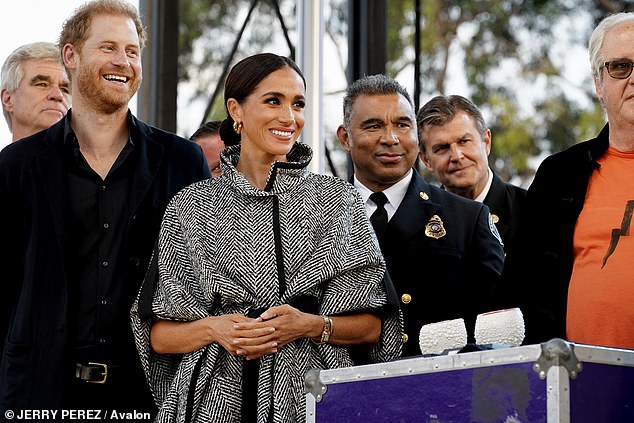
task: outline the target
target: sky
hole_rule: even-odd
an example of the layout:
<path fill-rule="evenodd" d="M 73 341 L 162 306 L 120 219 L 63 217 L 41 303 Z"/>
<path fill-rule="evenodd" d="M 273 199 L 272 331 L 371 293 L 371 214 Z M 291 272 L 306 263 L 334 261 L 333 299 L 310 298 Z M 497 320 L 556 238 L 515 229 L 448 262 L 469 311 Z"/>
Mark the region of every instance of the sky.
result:
<path fill-rule="evenodd" d="M 56 42 L 64 20 L 86 0 L 0 0 L 0 16 L 5 18 L 0 26 L 0 64 L 17 47 L 26 43 L 38 41 L 47 41 Z M 559 23 L 555 31 L 560 34 L 559 38 L 561 45 L 558 54 L 558 62 L 569 63 L 575 65 L 564 67 L 564 81 L 568 92 L 582 101 L 582 94 L 590 75 L 585 45 L 578 45 L 571 49 L 571 38 L 579 28 L 589 24 L 585 16 L 571 16 Z M 192 89 L 185 84 L 180 84 L 178 98 L 178 134 L 187 138 L 197 128 L 206 103 L 206 99 L 191 100 Z M 448 93 L 469 96 L 462 70 L 461 58 L 454 53 L 450 62 L 450 76 Z M 332 99 L 324 99 L 324 123 L 327 137 L 341 121 L 341 99 L 336 96 Z M 11 142 L 11 135 L 4 119 L 0 124 L 0 149 Z M 333 92 L 345 90 L 345 79 L 342 75 L 335 84 L 330 77 L 326 85 L 337 85 L 324 87 L 326 92 Z M 413 92 L 411 69 L 396 77 L 409 91 Z M 533 99 L 531 95 L 523 95 L 524 108 L 530 112 Z M 548 91 L 544 86 L 535 89 L 521 91 L 538 95 Z M 136 112 L 136 102 L 134 98 L 131 103 L 132 112 Z M 508 78 L 508 72 L 501 72 L 506 80 L 512 81 L 516 78 Z M 138 0 L 128 0 L 133 4 L 138 6 Z M 327 38 L 325 44 L 326 54 L 329 48 Z"/>
<path fill-rule="evenodd" d="M 0 63 L 4 63 L 4 61 L 11 52 L 21 45 L 32 42 L 41 41 L 56 42 L 65 19 L 72 14 L 77 7 L 83 4 L 85 0 L 0 0 L 0 16 L 4 17 L 0 28 Z M 0 127 L 0 149 L 11 142 L 11 134 L 3 117 Z M 138 5 L 138 0 L 130 0 L 133 4 Z"/>
<path fill-rule="evenodd" d="M 75 9 L 87 0 L 0 0 L 0 16 L 5 18 L 0 26 L 0 66 L 14 49 L 26 43 L 38 41 L 47 41 L 56 42 L 65 19 L 72 14 Z M 193 89 L 187 84 L 180 84 L 178 96 L 178 134 L 187 137 L 197 129 L 207 101 L 205 98 L 191 99 Z M 341 101 L 337 100 L 336 105 L 326 108 L 329 112 L 325 118 L 338 124 L 341 120 Z M 11 134 L 4 119 L 0 123 L 0 150 L 11 142 Z M 342 75 L 339 86 L 335 87 L 338 91 L 345 89 L 345 80 Z M 132 112 L 136 113 L 136 103 L 134 97 L 131 103 Z M 138 0 L 127 0 L 131 3 L 138 7 Z"/>

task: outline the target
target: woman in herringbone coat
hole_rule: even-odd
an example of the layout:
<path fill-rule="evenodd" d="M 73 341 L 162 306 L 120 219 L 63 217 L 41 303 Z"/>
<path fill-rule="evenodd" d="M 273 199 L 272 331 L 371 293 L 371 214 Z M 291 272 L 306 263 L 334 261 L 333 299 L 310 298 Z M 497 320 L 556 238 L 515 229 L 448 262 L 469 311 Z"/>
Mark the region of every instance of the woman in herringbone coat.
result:
<path fill-rule="evenodd" d="M 220 134 L 231 145 L 238 139 L 240 143 L 225 150 L 221 157 L 222 175 L 190 186 L 175 196 L 165 212 L 158 243 L 156 282 L 149 271 L 145 286 L 132 311 L 133 328 L 142 363 L 159 409 L 156 422 L 297 422 L 305 420 L 304 376 L 308 370 L 351 366 L 360 356 L 366 362 L 386 361 L 400 356 L 401 317 L 384 279 L 385 265 L 359 196 L 353 186 L 337 178 L 311 173 L 306 168 L 313 154 L 308 146 L 296 141 L 304 125 L 305 79 L 295 63 L 284 57 L 266 53 L 248 57 L 234 66 L 225 83 L 225 98 L 228 115 Z M 150 292 L 151 313 L 143 312 L 143 291 Z"/>

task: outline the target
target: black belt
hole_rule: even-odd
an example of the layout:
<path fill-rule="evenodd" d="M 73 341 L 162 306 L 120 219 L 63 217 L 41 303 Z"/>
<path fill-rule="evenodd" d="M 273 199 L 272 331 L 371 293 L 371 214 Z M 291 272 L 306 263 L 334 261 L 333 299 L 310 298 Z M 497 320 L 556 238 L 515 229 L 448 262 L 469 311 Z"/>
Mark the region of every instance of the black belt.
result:
<path fill-rule="evenodd" d="M 87 364 L 77 363 L 75 369 L 75 378 L 88 383 L 105 384 L 108 379 L 109 373 L 119 368 L 120 367 L 96 362 L 88 362 Z"/>

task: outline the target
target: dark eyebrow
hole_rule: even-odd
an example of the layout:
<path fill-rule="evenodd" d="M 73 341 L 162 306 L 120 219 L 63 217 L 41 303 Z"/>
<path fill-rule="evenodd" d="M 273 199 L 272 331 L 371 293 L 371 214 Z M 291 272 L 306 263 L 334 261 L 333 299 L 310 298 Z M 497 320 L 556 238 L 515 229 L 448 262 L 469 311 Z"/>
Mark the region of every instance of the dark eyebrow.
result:
<path fill-rule="evenodd" d="M 43 81 L 51 83 L 52 83 L 52 78 L 48 75 L 37 74 L 30 80 L 31 84 L 38 83 L 36 82 Z M 62 83 L 61 82 L 60 87 L 70 87 L 70 82 L 66 81 Z"/>
<path fill-rule="evenodd" d="M 51 77 L 47 75 L 37 74 L 31 79 L 31 83 L 33 83 L 41 81 L 51 82 L 52 80 L 52 78 Z"/>
<path fill-rule="evenodd" d="M 271 92 L 267 92 L 261 95 L 261 97 L 273 96 L 278 97 L 286 97 L 284 93 L 278 92 L 273 91 Z M 296 100 L 300 100 L 298 99 L 304 100 L 306 96 L 302 95 L 298 95 L 293 98 Z"/>
<path fill-rule="evenodd" d="M 403 121 L 411 123 L 413 122 L 413 119 L 409 116 L 405 115 L 405 116 L 398 117 L 398 118 L 394 120 L 397 122 L 403 122 Z"/>
<path fill-rule="evenodd" d="M 382 119 L 378 118 L 370 118 L 361 122 L 361 126 L 371 125 L 372 124 L 383 124 L 384 122 Z"/>

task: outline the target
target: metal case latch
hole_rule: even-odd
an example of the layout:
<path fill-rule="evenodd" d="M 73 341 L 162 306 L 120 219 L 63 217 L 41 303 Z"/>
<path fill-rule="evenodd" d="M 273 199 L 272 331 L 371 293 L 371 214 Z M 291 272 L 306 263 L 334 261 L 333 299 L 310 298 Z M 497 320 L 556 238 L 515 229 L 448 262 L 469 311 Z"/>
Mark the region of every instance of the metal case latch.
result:
<path fill-rule="evenodd" d="M 549 369 L 553 366 L 562 366 L 566 368 L 571 379 L 575 379 L 578 374 L 582 371 L 582 364 L 577 358 L 574 352 L 574 344 L 558 338 L 554 338 L 547 342 L 541 344 L 542 351 L 540 356 L 533 366 L 533 370 L 539 374 L 540 379 L 545 379 Z"/>
<path fill-rule="evenodd" d="M 319 369 L 311 369 L 306 373 L 305 380 L 305 393 L 309 393 L 312 394 L 316 402 L 320 402 L 323 396 L 327 390 L 327 386 L 321 382 Z"/>

